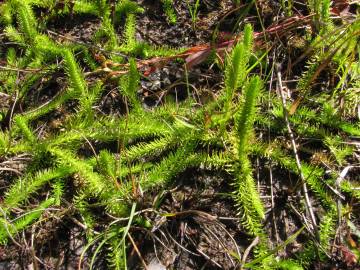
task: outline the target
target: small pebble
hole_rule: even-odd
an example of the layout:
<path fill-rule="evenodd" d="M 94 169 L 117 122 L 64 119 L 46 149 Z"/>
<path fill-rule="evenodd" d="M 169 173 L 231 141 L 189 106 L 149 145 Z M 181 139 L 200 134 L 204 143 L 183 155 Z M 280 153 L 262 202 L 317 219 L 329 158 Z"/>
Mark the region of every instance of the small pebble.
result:
<path fill-rule="evenodd" d="M 170 79 L 167 77 L 163 80 L 164 85 L 170 85 L 171 83 Z"/>
<path fill-rule="evenodd" d="M 161 82 L 159 80 L 155 80 L 152 85 L 150 89 L 152 90 L 156 90 L 160 88 L 161 86 Z"/>
<path fill-rule="evenodd" d="M 182 73 L 179 71 L 177 71 L 175 75 L 177 79 L 183 78 L 182 77 Z"/>
<path fill-rule="evenodd" d="M 154 258 L 147 267 L 148 270 L 166 270 L 166 267 L 160 262 L 155 258 Z"/>
<path fill-rule="evenodd" d="M 168 68 L 166 66 L 164 69 L 163 67 L 163 72 L 167 75 L 169 75 L 170 72 Z"/>

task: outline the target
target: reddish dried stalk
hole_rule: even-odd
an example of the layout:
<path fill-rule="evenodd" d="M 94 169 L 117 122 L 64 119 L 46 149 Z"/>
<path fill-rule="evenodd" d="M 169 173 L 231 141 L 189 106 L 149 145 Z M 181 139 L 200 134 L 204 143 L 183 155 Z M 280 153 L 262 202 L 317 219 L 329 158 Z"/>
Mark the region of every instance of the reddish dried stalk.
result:
<path fill-rule="evenodd" d="M 144 70 L 143 74 L 147 76 L 166 65 L 169 62 L 176 59 L 185 59 L 187 70 L 205 61 L 212 51 L 215 50 L 218 56 L 223 56 L 227 50 L 228 51 L 241 39 L 241 35 L 235 35 L 232 39 L 215 44 L 203 44 L 194 46 L 179 54 L 165 57 L 155 57 L 151 59 L 137 61 L 137 68 L 140 70 Z M 265 37 L 269 38 L 273 36 L 279 38 L 285 35 L 288 31 L 310 24 L 312 15 L 306 16 L 294 16 L 285 20 L 282 22 L 275 25 L 271 26 L 262 32 L 255 32 L 254 34 L 255 46 L 260 48 L 265 46 Z M 108 61 L 104 61 L 104 67 L 101 71 L 109 72 L 109 76 L 113 77 L 125 74 L 128 72 L 128 64 L 120 64 Z M 124 70 L 114 71 L 109 68 L 110 67 L 120 67 Z"/>

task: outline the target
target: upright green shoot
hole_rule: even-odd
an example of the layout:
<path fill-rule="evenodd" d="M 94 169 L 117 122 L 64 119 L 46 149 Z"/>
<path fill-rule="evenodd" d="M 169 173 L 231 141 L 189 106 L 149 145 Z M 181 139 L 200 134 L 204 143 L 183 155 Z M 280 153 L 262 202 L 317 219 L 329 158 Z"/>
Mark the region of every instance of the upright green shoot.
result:
<path fill-rule="evenodd" d="M 234 96 L 238 89 L 242 89 L 240 88 L 243 87 L 246 77 L 248 73 L 247 69 L 252 47 L 252 29 L 250 25 L 246 25 L 244 30 L 244 34 L 242 42 L 239 42 L 234 48 L 230 56 L 228 56 L 225 71 L 225 81 L 224 100 L 223 111 L 225 115 L 224 120 L 225 118 L 223 126 L 230 117 L 231 117 L 232 113 L 232 108 Z"/>
<path fill-rule="evenodd" d="M 21 31 L 25 36 L 28 41 L 32 41 L 35 37 L 37 35 L 36 24 L 36 19 L 31 8 L 27 2 L 28 1 L 26 1 L 13 0 L 9 2 L 12 4 L 13 9 L 16 13 L 17 14 L 17 18 Z"/>
<path fill-rule="evenodd" d="M 264 217 L 264 210 L 252 176 L 252 172 L 250 160 L 248 159 L 249 147 L 250 143 L 249 142 L 252 132 L 252 128 L 255 117 L 256 105 L 257 98 L 260 92 L 261 87 L 261 81 L 259 77 L 253 77 L 244 89 L 244 99 L 239 112 L 235 115 L 235 120 L 237 139 L 237 147 L 238 165 L 236 168 L 236 181 L 235 183 L 236 187 L 235 198 L 238 204 L 243 223 L 248 230 L 254 235 L 258 235 L 262 232 L 261 225 L 261 221 Z"/>
<path fill-rule="evenodd" d="M 174 24 L 176 23 L 177 19 L 177 17 L 173 7 L 173 0 L 161 0 L 162 4 L 163 4 L 163 8 L 168 19 L 169 23 Z"/>
<path fill-rule="evenodd" d="M 120 89 L 123 94 L 127 97 L 134 108 L 135 111 L 139 112 L 141 109 L 141 105 L 139 100 L 137 96 L 137 92 L 140 78 L 139 73 L 137 70 L 136 63 L 134 59 L 130 59 L 129 64 L 129 73 L 125 76 L 123 76 L 120 80 Z"/>
<path fill-rule="evenodd" d="M 196 20 L 197 22 L 198 11 L 200 4 L 200 0 L 195 0 L 195 2 L 192 6 L 192 4 L 190 4 L 189 0 L 187 0 L 188 11 L 189 11 L 191 18 L 193 26 L 193 28 L 195 28 Z"/>

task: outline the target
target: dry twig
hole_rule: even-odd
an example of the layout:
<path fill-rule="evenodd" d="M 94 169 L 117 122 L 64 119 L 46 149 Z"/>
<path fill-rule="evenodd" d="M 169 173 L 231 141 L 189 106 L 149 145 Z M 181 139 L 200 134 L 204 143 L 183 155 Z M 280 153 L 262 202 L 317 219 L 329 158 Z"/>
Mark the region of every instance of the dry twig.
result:
<path fill-rule="evenodd" d="M 306 204 L 307 210 L 310 216 L 310 218 L 314 232 L 318 239 L 320 239 L 319 238 L 316 219 L 314 213 L 310 199 L 308 193 L 305 177 L 302 170 L 301 163 L 299 158 L 296 144 L 293 132 L 290 125 L 288 112 L 286 106 L 286 100 L 283 92 L 283 88 L 281 76 L 281 67 L 279 63 L 277 66 L 277 76 L 278 82 L 277 80 L 279 90 L 281 97 L 284 113 L 284 119 L 286 123 L 287 130 L 289 134 L 291 142 L 292 148 L 295 158 L 296 163 L 302 184 L 302 187 Z"/>

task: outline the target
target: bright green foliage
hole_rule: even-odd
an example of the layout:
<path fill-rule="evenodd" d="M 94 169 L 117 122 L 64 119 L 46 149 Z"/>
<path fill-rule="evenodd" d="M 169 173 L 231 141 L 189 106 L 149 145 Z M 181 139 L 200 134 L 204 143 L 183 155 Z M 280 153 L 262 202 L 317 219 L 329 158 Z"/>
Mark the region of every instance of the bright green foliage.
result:
<path fill-rule="evenodd" d="M 327 32 L 327 30 L 330 30 L 330 26 L 331 22 L 330 17 L 330 7 L 331 1 L 329 0 L 308 0 L 308 3 L 311 11 L 315 14 L 314 18 L 315 24 L 318 30 L 323 34 Z"/>
<path fill-rule="evenodd" d="M 238 88 L 242 85 L 246 76 L 246 67 L 247 62 L 246 57 L 246 51 L 245 53 L 246 48 L 243 43 L 238 43 L 233 50 L 231 55 L 228 59 L 228 63 L 226 67 L 226 73 L 225 71 L 226 81 L 226 101 L 231 102 L 233 95 Z"/>
<path fill-rule="evenodd" d="M 159 138 L 147 143 L 140 143 L 130 148 L 129 149 L 126 153 L 127 158 L 131 161 L 135 160 L 140 159 L 147 156 L 152 156 L 152 157 L 160 155 L 161 153 L 169 148 L 173 145 L 175 145 L 175 142 L 173 142 L 171 137 L 166 136 L 166 137 Z"/>
<path fill-rule="evenodd" d="M 360 128 L 359 123 L 350 123 L 344 120 L 339 116 L 339 112 L 334 108 L 335 104 L 330 104 L 324 100 L 324 104 L 315 104 L 318 105 L 315 109 L 311 109 L 307 107 L 300 107 L 297 109 L 295 114 L 290 117 L 289 121 L 293 124 L 295 129 L 297 133 L 303 136 L 309 136 L 314 137 L 320 139 L 325 139 L 329 134 L 328 129 L 336 129 L 340 130 L 345 133 L 352 136 L 360 136 Z M 283 114 L 283 110 L 282 106 L 274 101 L 272 112 L 274 116 L 280 119 Z M 263 118 L 258 120 L 261 121 L 266 120 Z M 278 129 L 281 127 L 277 126 L 276 128 Z M 270 124 L 274 126 L 274 123 Z"/>
<path fill-rule="evenodd" d="M 8 238 L 13 236 L 17 233 L 33 223 L 34 222 L 40 217 L 44 210 L 54 204 L 55 200 L 51 198 L 39 204 L 39 206 L 25 214 L 25 215 L 12 222 L 6 221 L 6 217 L 2 218 L 0 218 L 0 243 L 6 244 Z"/>
<path fill-rule="evenodd" d="M 124 37 L 126 46 L 130 49 L 135 47 L 136 43 L 135 35 L 136 31 L 136 18 L 134 14 L 129 14 L 126 19 L 125 30 Z"/>
<path fill-rule="evenodd" d="M 9 133 L 0 132 L 0 155 L 4 155 L 7 151 L 9 146 L 10 146 L 10 138 Z"/>
<path fill-rule="evenodd" d="M 26 140 L 27 140 L 32 143 L 34 143 L 36 140 L 36 138 L 33 133 L 28 126 L 27 122 L 25 118 L 19 115 L 15 117 L 15 120 L 16 124 L 21 131 Z"/>
<path fill-rule="evenodd" d="M 320 20 L 322 24 L 321 28 L 321 32 L 324 33 L 330 33 L 330 31 L 332 27 L 331 23 L 330 14 L 331 1 L 329 0 L 324 0 L 322 1 L 321 2 L 321 7 Z"/>
<path fill-rule="evenodd" d="M 340 98 L 347 102 L 343 105 L 348 109 L 353 105 L 357 95 L 353 91 L 347 90 L 349 85 L 356 84 L 359 80 L 359 76 L 353 76 L 348 80 L 350 74 L 357 74 L 358 61 L 356 59 L 356 54 L 358 54 L 358 38 L 360 34 L 360 20 L 354 20 L 350 23 L 339 27 L 334 27 L 331 23 L 329 11 L 330 1 L 319 1 L 317 0 L 313 3 L 320 6 L 317 14 L 322 14 L 320 33 L 311 40 L 311 47 L 313 51 L 313 57 L 308 62 L 307 70 L 303 72 L 302 76 L 298 83 L 297 88 L 303 97 L 307 97 L 320 74 L 330 64 L 335 65 L 334 76 L 338 76 L 341 78 L 335 88 L 330 89 L 322 94 L 322 99 L 327 101 L 323 103 L 329 105 L 329 101 L 333 104 L 333 108 L 337 107 L 335 105 Z M 343 89 L 342 93 L 340 93 L 339 89 Z"/>
<path fill-rule="evenodd" d="M 32 120 L 39 118 L 39 117 L 48 113 L 52 111 L 57 108 L 58 108 L 68 100 L 72 98 L 74 98 L 74 92 L 70 92 L 70 90 L 68 93 L 64 93 L 64 94 L 57 97 L 51 102 L 47 104 L 42 107 L 37 108 L 32 111 L 27 113 L 25 117 Z"/>
<path fill-rule="evenodd" d="M 96 0 L 94 1 L 93 1 L 96 6 L 96 7 L 98 11 L 99 17 L 103 17 L 103 18 L 108 16 L 110 12 L 110 5 L 108 5 L 108 0 Z"/>
<path fill-rule="evenodd" d="M 144 180 L 141 186 L 147 189 L 159 185 L 167 184 L 172 179 L 177 175 L 182 172 L 188 167 L 194 165 L 192 162 L 192 156 L 189 154 L 192 149 L 186 149 L 187 151 L 180 149 L 172 153 L 165 158 L 148 173 L 144 176 Z"/>
<path fill-rule="evenodd" d="M 128 0 L 120 0 L 122 1 L 118 1 L 115 8 L 116 14 L 116 16 L 120 18 L 120 19 L 127 16 L 129 14 L 134 14 L 141 13 L 145 10 L 140 6 L 136 3 L 136 2 Z"/>
<path fill-rule="evenodd" d="M 319 29 L 321 9 L 321 5 L 322 1 L 320 0 L 308 0 L 308 8 L 309 6 L 311 13 L 312 11 L 315 15 L 315 23 L 317 28 Z"/>
<path fill-rule="evenodd" d="M 238 178 L 236 179 L 237 185 L 237 190 L 235 195 L 235 199 L 237 200 L 242 223 L 249 232 L 255 235 L 259 235 L 262 231 L 261 221 L 264 217 L 264 211 L 263 206 L 259 197 L 253 177 L 251 176 L 252 172 L 248 164 L 243 164 L 243 168 L 240 170 Z"/>
<path fill-rule="evenodd" d="M 109 249 L 108 262 L 112 269 L 118 270 L 122 270 L 127 268 L 126 243 L 125 241 L 119 241 L 119 237 L 113 237 L 115 238 L 109 240 L 110 247 Z"/>
<path fill-rule="evenodd" d="M 129 100 L 131 104 L 134 108 L 134 110 L 139 111 L 141 110 L 141 105 L 138 98 L 137 97 L 137 91 L 138 89 L 140 76 L 137 70 L 136 63 L 134 59 L 130 59 L 129 64 L 129 70 L 128 74 L 120 79 L 120 89 L 124 96 L 126 96 Z"/>
<path fill-rule="evenodd" d="M 16 88 L 17 73 L 15 71 L 13 72 L 7 72 L 4 74 L 0 74 L 1 78 L 5 81 L 3 91 L 7 93 L 13 93 Z M 7 63 L 8 66 L 16 67 L 19 63 L 18 64 L 17 58 L 16 51 L 12 48 L 8 50 L 6 55 Z"/>
<path fill-rule="evenodd" d="M 68 166 L 80 174 L 80 175 L 86 183 L 86 189 L 91 193 L 95 195 L 101 194 L 106 188 L 105 183 L 100 175 L 99 175 L 93 171 L 92 167 L 87 164 L 83 161 L 76 158 L 71 152 L 62 149 L 50 148 L 51 153 L 57 157 L 59 161 L 62 166 Z"/>
<path fill-rule="evenodd" d="M 59 206 L 61 205 L 61 200 L 64 194 L 64 181 L 57 179 L 52 185 L 54 197 L 55 201 L 54 200 L 54 205 Z"/>
<path fill-rule="evenodd" d="M 250 24 L 246 24 L 244 29 L 243 38 L 243 43 L 245 47 L 246 58 L 249 58 L 252 49 L 253 41 L 253 30 L 251 25 Z"/>
<path fill-rule="evenodd" d="M 281 5 L 283 10 L 286 12 L 287 16 L 291 16 L 293 13 L 293 0 L 281 0 Z"/>
<path fill-rule="evenodd" d="M 97 1 L 78 0 L 76 0 L 75 2 L 74 0 L 73 12 L 80 14 L 90 14 L 98 16 L 100 16 L 99 10 L 98 8 Z"/>
<path fill-rule="evenodd" d="M 334 137 L 325 137 L 325 138 L 324 142 L 329 149 L 331 153 L 334 157 L 336 161 L 339 165 L 343 165 L 344 162 L 346 162 L 346 157 L 347 157 L 351 156 L 354 150 L 352 147 L 344 145 L 340 138 L 336 137 L 332 136 Z"/>
<path fill-rule="evenodd" d="M 193 28 L 195 28 L 195 24 L 198 16 L 198 11 L 200 3 L 200 0 L 194 0 L 194 3 L 192 4 L 190 4 L 189 0 L 185 0 L 187 1 L 188 10 L 190 14 L 193 25 Z"/>
<path fill-rule="evenodd" d="M 97 101 L 102 90 L 103 90 L 103 86 L 102 82 L 98 81 L 91 89 L 90 88 L 86 94 L 81 96 L 79 100 L 80 104 L 79 113 L 77 119 L 78 120 L 74 120 L 75 124 L 77 121 L 79 125 L 79 127 L 84 127 L 84 128 L 93 123 L 95 116 L 94 111 L 93 113 L 92 107 Z"/>
<path fill-rule="evenodd" d="M 14 12 L 16 12 L 17 18 L 17 20 L 19 24 L 21 32 L 25 35 L 26 39 L 30 41 L 37 35 L 36 24 L 36 19 L 31 8 L 27 2 L 28 1 L 12 0 L 10 2 Z"/>
<path fill-rule="evenodd" d="M 108 27 L 104 28 L 105 34 L 109 35 L 111 33 L 110 41 L 111 45 L 109 48 L 119 50 L 125 52 L 130 52 L 135 54 L 140 53 L 145 49 L 141 47 L 146 45 L 137 42 L 135 38 L 136 26 L 136 15 L 143 12 L 145 10 L 139 5 L 135 1 L 125 0 L 121 0 L 116 3 L 115 8 L 115 12 L 112 23 L 115 25 L 125 21 L 125 30 L 123 36 L 123 44 L 119 45 L 117 44 L 117 40 L 114 28 L 112 25 L 110 27 L 110 20 L 107 20 Z M 102 24 L 105 25 L 105 23 Z"/>
<path fill-rule="evenodd" d="M 6 25 L 10 25 L 11 24 L 13 20 L 12 19 L 12 8 L 10 3 L 4 3 L 0 5 L 0 15 L 1 13 L 0 20 L 0 24 Z"/>
<path fill-rule="evenodd" d="M 244 101 L 242 105 L 240 110 L 236 116 L 236 125 L 237 135 L 239 139 L 238 148 L 237 150 L 238 152 L 240 162 L 244 158 L 248 150 L 246 146 L 249 146 L 248 142 L 252 127 L 255 117 L 255 111 L 256 101 L 258 97 L 261 87 L 262 87 L 260 77 L 253 77 L 250 81 L 245 88 L 244 93 Z"/>
<path fill-rule="evenodd" d="M 101 171 L 101 173 L 106 175 L 112 179 L 116 179 L 116 173 L 115 169 L 116 163 L 117 162 L 114 158 L 109 151 L 103 150 L 101 152 L 100 150 L 99 156 L 97 161 Z"/>
<path fill-rule="evenodd" d="M 163 5 L 164 10 L 169 22 L 172 24 L 175 24 L 177 20 L 177 17 L 173 8 L 173 0 L 161 0 L 161 1 Z"/>
<path fill-rule="evenodd" d="M 47 36 L 45 35 L 37 35 L 34 39 L 34 43 L 36 48 L 36 52 L 44 56 L 45 55 L 50 56 L 48 55 L 55 56 L 61 55 L 61 54 L 63 51 L 58 45 Z"/>
<path fill-rule="evenodd" d="M 14 111 L 8 124 L 4 122 L 0 134 L 0 158 L 27 153 L 33 157 L 20 176 L 14 175 L 10 180 L 0 207 L 0 241 L 4 243 L 39 220 L 44 210 L 50 206 L 65 209 L 69 202 L 83 225 L 88 244 L 86 250 L 93 255 L 90 263 L 94 265 L 98 255 L 107 253 L 108 268 L 125 269 L 130 246 L 127 241 L 130 228 L 135 224 L 148 231 L 153 225 L 140 213 L 135 213 L 135 206 L 142 208 L 142 200 L 160 189 L 171 189 L 177 176 L 188 169 L 216 170 L 232 178 L 233 191 L 230 197 L 236 205 L 244 232 L 260 238 L 260 243 L 255 247 L 248 265 L 256 269 L 302 269 L 310 265 L 319 252 L 321 259 L 328 250 L 337 216 L 334 196 L 329 187 L 334 187 L 336 178 L 325 179 L 325 170 L 321 163 L 314 164 L 302 159 L 302 173 L 317 207 L 325 210 L 326 215 L 320 215 L 319 243 L 309 243 L 297 259 L 275 260 L 276 249 L 269 249 L 263 223 L 265 212 L 255 180 L 252 157 L 260 157 L 278 170 L 297 178 L 299 171 L 294 157 L 287 144 L 275 138 L 284 134 L 283 108 L 279 98 L 272 94 L 266 95 L 261 91 L 264 84 L 260 76 L 249 77 L 249 72 L 257 72 L 257 63 L 249 67 L 253 46 L 253 31 L 250 25 L 245 26 L 242 38 L 228 54 L 225 64 L 223 89 L 217 93 L 219 98 L 200 107 L 191 98 L 182 103 L 169 103 L 150 109 L 144 109 L 138 93 L 141 76 L 137 57 L 171 56 L 182 51 L 164 47 L 154 47 L 136 40 L 136 16 L 145 10 L 134 1 L 127 0 L 117 1 L 112 8 L 106 0 L 88 1 L 82 0 L 64 1 L 64 7 L 54 11 L 39 25 L 32 8 L 53 8 L 58 1 L 10 0 L 0 7 L 1 20 L 7 39 L 18 44 L 1 53 L 6 59 L 5 68 L 14 69 L 0 73 L 0 81 L 4 84 L 2 91 L 26 105 Z M 307 106 L 300 105 L 289 120 L 299 146 L 299 154 L 309 154 L 301 139 L 316 140 L 330 158 L 330 168 L 345 167 L 355 148 L 343 144 L 351 136 L 360 136 L 360 126 L 352 110 L 352 122 L 346 120 L 348 110 L 337 109 L 337 101 L 341 96 L 349 104 L 356 104 L 360 70 L 358 62 L 359 48 L 357 40 L 360 28 L 359 21 L 353 21 L 338 31 L 332 24 L 329 11 L 330 1 L 312 0 L 310 7 L 315 12 L 320 34 L 311 40 L 314 53 L 297 85 L 297 92 Z M 100 18 L 101 26 L 93 38 L 97 45 L 89 49 L 87 44 L 71 44 L 46 35 L 43 29 L 48 19 L 59 14 L 65 16 L 90 15 Z M 319 71 L 327 61 L 333 63 L 340 82 L 334 89 L 325 89 L 312 100 L 308 99 Z M 128 68 L 128 73 L 118 78 L 93 78 L 93 72 L 105 67 L 91 55 L 98 46 L 105 57 Z M 118 89 L 119 99 L 126 104 L 126 111 L 115 115 L 103 115 L 99 102 L 109 89 Z M 65 79 L 57 86 L 62 87 L 52 99 L 33 109 L 29 94 L 40 94 L 47 82 L 59 77 Z M 341 184 L 341 192 L 358 200 L 360 196 L 359 183 L 345 179 Z M 170 23 L 177 22 L 172 0 L 162 0 L 163 7 Z M 65 108 L 66 113 L 60 127 L 52 127 L 48 120 Z M 192 1 L 192 15 L 194 24 L 201 1 Z M 41 71 L 19 73 L 16 69 L 35 69 Z M 1 118 L 5 117 L 8 109 L 1 109 Z M 129 54 L 124 56 L 110 56 L 118 52 Z M 265 142 L 262 135 L 269 133 Z M 286 1 L 289 8 L 293 1 Z M 117 33 L 123 27 L 124 33 Z"/>
<path fill-rule="evenodd" d="M 109 16 L 103 18 L 102 25 L 101 27 L 96 34 L 95 39 L 97 41 L 99 41 L 104 38 L 107 40 L 106 44 L 106 48 L 110 50 L 112 50 L 118 46 L 118 42 L 114 27 Z"/>
<path fill-rule="evenodd" d="M 246 25 L 244 32 L 244 36 L 243 41 L 237 44 L 232 51 L 231 56 L 227 57 L 227 62 L 225 73 L 225 89 L 227 97 L 226 100 L 231 100 L 232 96 L 238 88 L 242 87 L 242 86 L 247 75 L 247 67 L 252 47 L 252 29 L 250 25 Z"/>
<path fill-rule="evenodd" d="M 348 181 L 342 181 L 341 184 L 341 190 L 349 194 L 355 198 L 359 200 L 360 200 L 360 184 L 356 182 L 354 183 L 352 183 Z"/>
<path fill-rule="evenodd" d="M 86 85 L 82 76 L 81 72 L 72 52 L 68 49 L 64 49 L 62 53 L 64 60 L 66 64 L 66 70 L 68 74 L 70 80 L 70 84 L 73 89 L 77 94 L 82 95 L 86 95 L 87 93 Z"/>
<path fill-rule="evenodd" d="M 8 25 L 5 29 L 5 33 L 6 35 L 9 39 L 10 40 L 14 42 L 18 42 L 20 44 L 25 44 L 26 42 L 26 41 L 24 37 L 14 26 L 10 25 Z"/>
<path fill-rule="evenodd" d="M 224 102 L 224 106 L 223 108 L 225 115 L 224 120 L 220 120 L 223 122 L 222 130 L 230 117 L 233 111 L 232 105 L 234 96 L 238 89 L 241 89 L 243 86 L 248 72 L 247 71 L 248 63 L 252 48 L 252 29 L 250 25 L 246 25 L 244 31 L 244 36 L 243 41 L 238 43 L 232 51 L 231 55 L 227 58 L 227 62 L 225 70 L 225 89 L 223 98 Z"/>
<path fill-rule="evenodd" d="M 73 201 L 76 208 L 78 210 L 85 225 L 89 230 L 86 231 L 88 241 L 91 241 L 94 235 L 93 234 L 90 230 L 93 229 L 96 224 L 96 219 L 92 212 L 89 209 L 89 204 L 86 199 L 87 195 L 82 191 L 81 191 L 74 197 Z"/>
<path fill-rule="evenodd" d="M 6 208 L 6 209 L 10 209 L 18 206 L 25 201 L 40 188 L 45 184 L 55 179 L 59 179 L 67 176 L 71 174 L 71 169 L 64 167 L 60 167 L 54 169 L 46 170 L 38 172 L 34 175 L 28 175 L 20 179 L 10 187 L 6 194 L 3 204 Z"/>
<path fill-rule="evenodd" d="M 255 117 L 255 111 L 256 101 L 261 88 L 261 82 L 259 77 L 253 77 L 244 89 L 244 101 L 241 105 L 240 110 L 235 117 L 236 132 L 238 141 L 236 147 L 239 162 L 238 167 L 235 172 L 236 174 L 236 184 L 237 189 L 235 194 L 235 198 L 238 203 L 243 223 L 250 233 L 257 235 L 261 232 L 261 221 L 264 217 L 264 210 L 252 176 L 251 164 L 248 158 L 249 149 L 248 146 L 250 145 L 249 141 L 252 131 L 252 127 Z"/>
<path fill-rule="evenodd" d="M 98 241 L 98 244 L 90 263 L 90 269 L 93 269 L 93 265 L 95 261 L 97 255 L 101 250 L 105 244 L 110 243 L 110 245 L 114 250 L 118 254 L 110 253 L 110 265 L 116 269 L 127 269 L 126 261 L 125 240 L 128 234 L 133 221 L 134 216 L 136 207 L 136 203 L 133 203 L 129 216 L 128 222 L 126 226 L 115 224 L 109 227 L 104 233 L 97 236 L 85 247 L 81 255 L 80 260 L 80 264 L 86 251 L 93 245 Z"/>
<path fill-rule="evenodd" d="M 304 268 L 298 263 L 293 260 L 289 260 L 289 259 L 287 260 L 281 260 L 281 261 L 277 263 L 276 267 L 278 267 L 275 269 L 284 270 L 303 270 Z"/>

